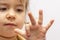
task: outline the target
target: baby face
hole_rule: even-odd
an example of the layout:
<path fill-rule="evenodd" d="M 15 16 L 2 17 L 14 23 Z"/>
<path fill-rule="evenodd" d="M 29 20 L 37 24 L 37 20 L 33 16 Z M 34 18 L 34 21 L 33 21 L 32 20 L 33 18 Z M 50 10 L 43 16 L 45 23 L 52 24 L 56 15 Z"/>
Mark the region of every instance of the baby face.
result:
<path fill-rule="evenodd" d="M 15 35 L 14 29 L 16 28 L 20 28 L 21 29 L 24 23 L 25 17 L 25 10 L 26 12 L 25 1 L 23 0 L 0 0 L 0 35 L 3 36 L 10 37 Z"/>

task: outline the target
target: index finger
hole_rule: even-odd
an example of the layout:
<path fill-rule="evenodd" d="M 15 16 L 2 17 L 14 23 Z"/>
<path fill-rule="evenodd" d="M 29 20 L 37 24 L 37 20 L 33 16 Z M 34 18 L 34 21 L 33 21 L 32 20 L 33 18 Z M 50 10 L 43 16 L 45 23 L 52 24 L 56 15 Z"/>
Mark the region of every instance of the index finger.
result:
<path fill-rule="evenodd" d="M 34 24 L 35 26 L 36 22 L 32 14 L 30 13 L 28 13 L 28 15 L 33 26 Z"/>

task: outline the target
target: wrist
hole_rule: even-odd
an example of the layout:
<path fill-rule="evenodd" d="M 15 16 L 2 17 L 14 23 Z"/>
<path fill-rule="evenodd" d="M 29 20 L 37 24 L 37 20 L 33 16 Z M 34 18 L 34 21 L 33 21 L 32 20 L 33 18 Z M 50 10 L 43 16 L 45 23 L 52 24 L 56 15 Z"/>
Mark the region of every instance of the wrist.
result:
<path fill-rule="evenodd" d="M 28 38 L 27 40 L 46 40 L 44 36 L 43 38 L 29 38 L 31 39 Z"/>
<path fill-rule="evenodd" d="M 45 40 L 45 37 L 41 38 L 36 39 L 38 40 Z"/>

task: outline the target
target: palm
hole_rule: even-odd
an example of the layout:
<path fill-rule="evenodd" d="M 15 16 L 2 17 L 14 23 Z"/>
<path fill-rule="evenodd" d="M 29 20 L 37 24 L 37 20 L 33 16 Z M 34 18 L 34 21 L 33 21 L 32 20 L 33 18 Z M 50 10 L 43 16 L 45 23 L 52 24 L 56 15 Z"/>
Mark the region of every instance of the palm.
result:
<path fill-rule="evenodd" d="M 34 40 L 40 38 L 38 39 L 43 38 L 45 37 L 45 35 L 46 31 L 44 29 L 46 28 L 43 28 L 43 27 L 39 25 L 35 25 L 34 27 L 37 27 L 33 29 L 31 28 L 30 31 L 30 35 L 28 37 L 29 40 Z M 32 28 L 34 26 L 31 26 Z"/>

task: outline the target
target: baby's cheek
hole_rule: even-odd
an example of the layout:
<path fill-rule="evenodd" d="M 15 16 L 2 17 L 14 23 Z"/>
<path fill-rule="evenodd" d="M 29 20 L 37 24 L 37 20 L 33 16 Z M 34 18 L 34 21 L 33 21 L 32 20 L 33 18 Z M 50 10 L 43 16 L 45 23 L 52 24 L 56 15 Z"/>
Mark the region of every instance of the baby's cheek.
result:
<path fill-rule="evenodd" d="M 24 23 L 25 22 L 21 21 L 19 22 L 18 23 L 18 28 L 22 29 L 24 25 Z"/>
<path fill-rule="evenodd" d="M 23 27 L 25 19 L 26 18 L 22 15 L 23 16 L 18 17 L 16 21 L 16 22 L 18 26 L 18 28 L 22 29 L 21 28 Z"/>

